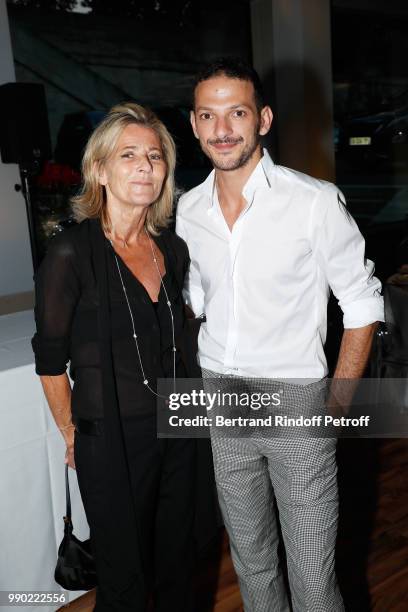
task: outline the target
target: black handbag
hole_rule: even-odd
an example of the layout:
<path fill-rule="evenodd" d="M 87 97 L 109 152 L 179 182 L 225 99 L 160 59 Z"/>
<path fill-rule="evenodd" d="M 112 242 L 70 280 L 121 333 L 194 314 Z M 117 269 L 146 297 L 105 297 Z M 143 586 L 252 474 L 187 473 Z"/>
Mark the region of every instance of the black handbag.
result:
<path fill-rule="evenodd" d="M 404 415 L 408 414 L 408 279 L 406 275 L 394 275 L 384 286 L 385 323 L 380 325 L 374 339 L 370 372 L 372 378 L 384 380 L 390 379 L 390 385 L 382 384 L 383 393 L 387 393 L 387 403 L 389 407 L 395 407 L 396 411 Z M 396 384 L 396 379 L 400 379 L 400 383 Z"/>
<path fill-rule="evenodd" d="M 405 284 L 387 283 L 384 286 L 385 322 L 379 328 L 376 337 L 376 342 L 374 346 L 374 361 L 372 365 L 372 375 L 381 378 L 406 378 L 408 374 L 408 278 Z"/>
<path fill-rule="evenodd" d="M 80 541 L 73 533 L 73 526 L 71 518 L 71 504 L 69 483 L 68 464 L 65 468 L 66 500 L 66 515 L 64 518 L 64 536 L 58 550 L 58 558 L 55 570 L 54 577 L 56 582 L 65 589 L 74 591 L 81 590 L 89 590 L 95 587 L 97 583 L 97 579 L 94 559 L 90 547 L 90 540 Z"/>

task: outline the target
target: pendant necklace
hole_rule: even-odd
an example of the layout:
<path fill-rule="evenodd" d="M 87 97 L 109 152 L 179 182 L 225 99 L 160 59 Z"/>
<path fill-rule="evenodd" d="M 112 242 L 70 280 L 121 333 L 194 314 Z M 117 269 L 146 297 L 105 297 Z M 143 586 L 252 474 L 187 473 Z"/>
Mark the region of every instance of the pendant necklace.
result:
<path fill-rule="evenodd" d="M 142 358 L 135 327 L 133 314 L 120 268 L 118 258 L 114 249 L 112 240 L 109 240 L 113 249 L 114 256 L 123 292 L 128 309 L 130 317 L 134 341 L 138 357 L 140 367 L 143 379 L 143 383 L 151 393 L 160 398 L 168 399 L 168 397 L 159 394 L 150 386 L 150 382 L 147 378 L 145 372 Z M 175 339 L 174 318 L 170 300 L 158 265 L 157 258 L 150 236 L 145 227 L 144 230 L 148 239 L 152 255 L 152 257 L 157 273 L 160 280 L 160 284 L 163 289 L 166 299 L 166 304 L 168 308 L 170 316 L 172 335 L 173 372 L 173 389 L 176 390 L 176 352 Z"/>

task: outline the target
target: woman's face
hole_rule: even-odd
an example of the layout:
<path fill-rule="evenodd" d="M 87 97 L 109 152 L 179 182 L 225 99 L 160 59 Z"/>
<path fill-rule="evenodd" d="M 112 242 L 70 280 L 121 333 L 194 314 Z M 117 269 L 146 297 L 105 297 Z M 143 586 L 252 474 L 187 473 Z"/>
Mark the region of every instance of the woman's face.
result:
<path fill-rule="evenodd" d="M 159 137 L 153 129 L 135 124 L 130 124 L 123 130 L 111 155 L 102 166 L 99 173 L 99 183 L 106 187 L 107 205 L 147 208 L 159 197 L 166 174 L 167 169 Z"/>

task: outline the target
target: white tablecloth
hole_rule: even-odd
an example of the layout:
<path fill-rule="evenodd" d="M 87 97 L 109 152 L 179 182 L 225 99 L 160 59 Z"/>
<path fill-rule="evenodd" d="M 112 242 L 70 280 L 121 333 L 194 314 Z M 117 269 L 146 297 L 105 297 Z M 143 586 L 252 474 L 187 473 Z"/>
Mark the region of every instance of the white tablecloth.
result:
<path fill-rule="evenodd" d="M 30 341 L 35 329 L 32 310 L 0 317 L 0 591 L 62 591 L 53 578 L 57 549 L 63 535 L 63 517 L 65 513 L 64 463 L 65 446 L 61 435 L 55 425 L 43 394 L 40 382 L 35 372 Z M 79 493 L 75 471 L 70 470 L 70 477 L 74 533 L 81 539 L 89 538 L 89 531 Z M 54 604 L 50 606 L 18 607 L 19 610 L 34 610 L 48 612 L 59 607 Z M 16 607 L 7 606 L 0 609 L 12 612 Z M 69 593 L 70 601 L 82 593 Z"/>

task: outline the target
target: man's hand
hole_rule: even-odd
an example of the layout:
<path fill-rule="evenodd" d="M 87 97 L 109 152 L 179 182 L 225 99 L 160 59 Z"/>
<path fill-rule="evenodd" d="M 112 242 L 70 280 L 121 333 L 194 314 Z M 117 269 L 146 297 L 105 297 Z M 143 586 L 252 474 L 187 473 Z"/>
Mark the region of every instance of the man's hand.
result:
<path fill-rule="evenodd" d="M 184 306 L 186 318 L 189 319 L 195 319 L 195 315 L 194 313 L 188 304 L 185 304 Z"/>

